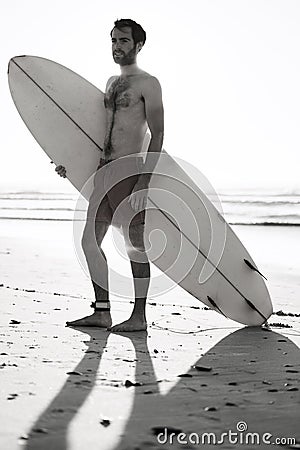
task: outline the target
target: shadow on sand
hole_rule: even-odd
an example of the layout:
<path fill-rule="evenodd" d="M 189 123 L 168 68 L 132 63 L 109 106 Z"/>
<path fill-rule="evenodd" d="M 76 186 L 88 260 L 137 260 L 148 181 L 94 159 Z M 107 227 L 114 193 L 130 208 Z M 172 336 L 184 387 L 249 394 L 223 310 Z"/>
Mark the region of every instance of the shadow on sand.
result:
<path fill-rule="evenodd" d="M 250 327 L 241 329 L 225 337 L 212 348 L 182 377 L 178 378 L 178 383 L 165 395 L 160 394 L 159 385 L 155 377 L 152 361 L 148 350 L 146 333 L 125 333 L 123 339 L 130 339 L 134 347 L 136 355 L 136 381 L 142 385 L 128 388 L 134 390 L 134 398 L 132 408 L 123 433 L 114 450 L 127 450 L 167 448 L 211 448 L 211 445 L 199 445 L 195 434 L 214 433 L 219 440 L 222 432 L 237 432 L 237 423 L 242 421 L 247 424 L 249 433 L 271 433 L 270 442 L 274 441 L 275 437 L 296 437 L 299 432 L 299 349 L 290 339 L 274 332 Z M 96 375 L 107 340 L 108 332 L 86 328 L 81 330 L 90 336 L 87 351 L 75 370 L 85 375 L 89 374 L 89 381 L 81 390 L 74 387 L 74 375 L 70 375 L 62 388 L 32 427 L 25 450 L 44 449 L 66 450 L 68 426 L 89 395 L 95 383 Z M 226 439 L 220 447 L 225 449 L 242 447 L 231 443 Z M 266 444 L 256 445 L 256 441 L 244 448 L 271 448 Z M 178 442 L 176 435 L 180 432 L 186 433 L 187 437 L 180 437 L 188 443 Z M 35 430 L 47 428 L 47 435 Z M 92 448 L 104 449 L 98 439 L 98 445 Z M 96 435 L 101 437 L 101 425 Z M 91 357 L 91 352 L 97 352 L 97 356 Z M 81 447 L 84 448 L 84 436 Z"/>

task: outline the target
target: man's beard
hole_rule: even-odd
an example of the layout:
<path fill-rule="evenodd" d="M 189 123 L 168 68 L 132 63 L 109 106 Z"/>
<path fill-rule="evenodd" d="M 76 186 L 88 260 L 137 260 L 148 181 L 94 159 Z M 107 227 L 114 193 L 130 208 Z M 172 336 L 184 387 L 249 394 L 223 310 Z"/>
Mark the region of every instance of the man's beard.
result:
<path fill-rule="evenodd" d="M 128 52 L 128 53 L 123 56 L 119 58 L 115 58 L 114 53 L 113 55 L 114 61 L 121 66 L 129 65 L 135 63 L 136 57 L 136 47 L 135 47 Z"/>

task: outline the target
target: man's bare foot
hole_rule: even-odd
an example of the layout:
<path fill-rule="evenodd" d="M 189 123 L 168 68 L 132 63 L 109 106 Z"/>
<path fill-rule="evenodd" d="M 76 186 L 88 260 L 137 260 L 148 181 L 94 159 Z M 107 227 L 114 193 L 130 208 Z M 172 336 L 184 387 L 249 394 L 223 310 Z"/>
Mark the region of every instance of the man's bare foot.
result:
<path fill-rule="evenodd" d="M 130 317 L 128 320 L 123 322 L 119 324 L 114 325 L 113 327 L 109 327 L 108 329 L 113 332 L 125 332 L 142 331 L 146 331 L 147 329 L 147 323 L 145 319 L 138 318 L 134 317 Z"/>
<path fill-rule="evenodd" d="M 111 315 L 109 311 L 105 311 L 101 312 L 99 311 L 95 311 L 92 315 L 73 321 L 69 322 L 65 322 L 67 326 L 80 327 L 103 327 L 108 328 L 111 326 L 112 322 Z"/>

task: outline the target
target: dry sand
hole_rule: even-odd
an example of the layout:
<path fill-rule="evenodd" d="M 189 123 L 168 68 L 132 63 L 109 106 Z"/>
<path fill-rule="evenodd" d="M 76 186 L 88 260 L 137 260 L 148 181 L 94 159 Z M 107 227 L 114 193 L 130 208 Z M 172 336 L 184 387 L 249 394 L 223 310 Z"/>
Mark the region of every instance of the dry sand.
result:
<path fill-rule="evenodd" d="M 211 444 L 193 445 L 203 433 L 216 433 L 211 439 L 221 440 L 221 433 L 237 432 L 237 423 L 244 422 L 249 429 L 238 433 L 238 439 L 246 438 L 247 432 L 260 434 L 247 438 L 262 441 L 263 433 L 271 433 L 264 438 L 274 443 L 276 438 L 299 438 L 300 401 L 299 394 L 299 355 L 300 333 L 298 300 L 300 292 L 299 268 L 300 264 L 296 246 L 300 236 L 300 227 L 235 227 L 238 233 L 260 268 L 267 277 L 275 312 L 280 310 L 294 315 L 272 316 L 270 323 L 288 325 L 293 328 L 273 327 L 271 331 L 243 327 L 203 308 L 201 304 L 179 288 L 149 300 L 147 311 L 149 326 L 148 333 L 128 333 L 124 336 L 97 329 L 73 329 L 65 327 L 65 322 L 93 311 L 88 306 L 93 297 L 92 289 L 75 256 L 70 222 L 3 221 L 0 225 L 2 239 L 0 257 L 2 272 L 1 285 L 0 375 L 1 383 L 0 450 L 30 449 L 81 450 L 171 448 L 212 448 Z M 133 305 L 128 300 L 114 296 L 112 300 L 113 322 L 121 321 L 128 317 Z M 271 448 L 266 444 L 235 444 L 226 437 L 220 448 Z M 166 428 L 169 434 L 168 443 L 159 443 L 157 435 L 164 441 Z M 284 448 L 300 448 L 299 440 L 295 447 L 284 444 Z"/>

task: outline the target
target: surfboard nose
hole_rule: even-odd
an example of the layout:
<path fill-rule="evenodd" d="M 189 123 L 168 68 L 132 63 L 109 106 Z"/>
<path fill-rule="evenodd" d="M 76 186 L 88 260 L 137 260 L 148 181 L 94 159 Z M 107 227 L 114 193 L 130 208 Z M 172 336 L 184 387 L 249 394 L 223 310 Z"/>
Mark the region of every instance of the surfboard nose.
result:
<path fill-rule="evenodd" d="M 19 55 L 15 56 L 11 58 L 10 59 L 8 65 L 7 75 L 8 73 L 9 75 L 10 66 L 13 61 L 14 63 L 14 59 L 15 61 L 16 59 L 25 57 L 28 55 Z"/>
<path fill-rule="evenodd" d="M 8 63 L 7 75 L 8 74 L 9 74 L 11 62 L 12 62 L 13 58 L 11 58 Z"/>

